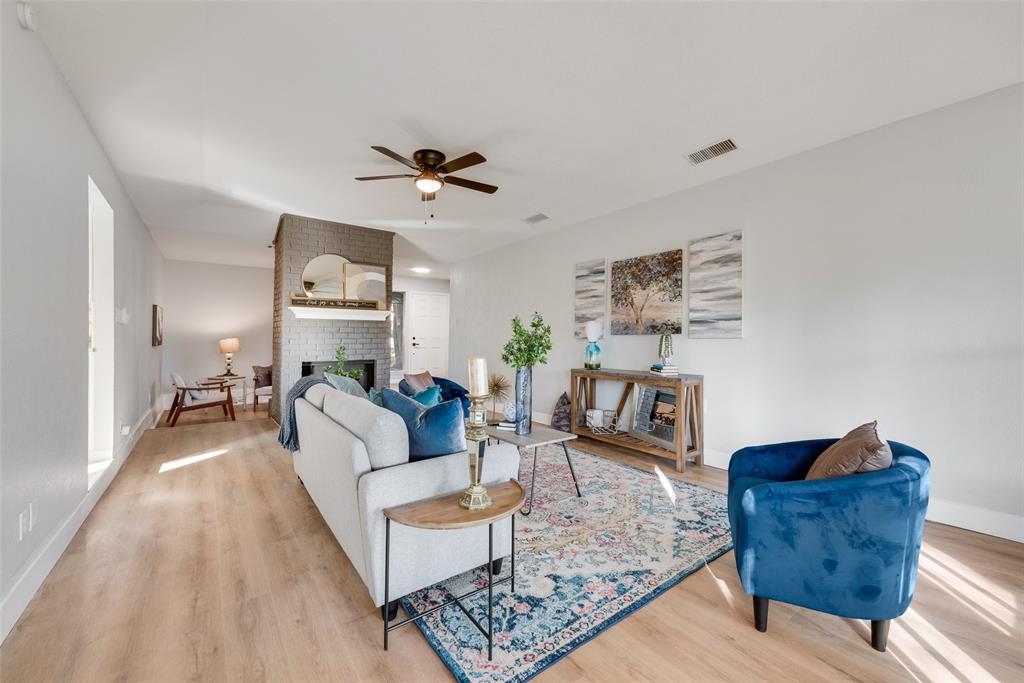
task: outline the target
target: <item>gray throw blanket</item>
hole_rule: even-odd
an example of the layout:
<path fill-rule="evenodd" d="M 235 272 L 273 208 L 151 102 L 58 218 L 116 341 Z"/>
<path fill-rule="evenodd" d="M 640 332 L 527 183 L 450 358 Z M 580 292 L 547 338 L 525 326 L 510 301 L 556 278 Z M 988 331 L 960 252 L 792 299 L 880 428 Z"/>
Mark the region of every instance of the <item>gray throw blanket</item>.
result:
<path fill-rule="evenodd" d="M 326 380 L 312 376 L 306 376 L 299 379 L 288 392 L 284 401 L 278 440 L 282 446 L 292 452 L 296 452 L 299 448 L 295 409 L 295 401 L 304 395 L 308 389 L 317 384 L 327 384 Z"/>

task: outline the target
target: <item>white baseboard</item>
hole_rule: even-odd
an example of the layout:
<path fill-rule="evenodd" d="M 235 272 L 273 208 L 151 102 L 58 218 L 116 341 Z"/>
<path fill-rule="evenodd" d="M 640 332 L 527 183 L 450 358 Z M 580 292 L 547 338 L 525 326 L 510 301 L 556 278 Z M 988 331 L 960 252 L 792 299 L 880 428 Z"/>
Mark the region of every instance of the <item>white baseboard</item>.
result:
<path fill-rule="evenodd" d="M 110 466 L 106 468 L 69 516 L 55 529 L 30 558 L 25 568 L 15 580 L 13 585 L 0 603 L 0 643 L 5 639 L 98 501 L 119 472 L 143 432 L 154 420 L 159 418 L 159 413 L 150 408 L 137 422 L 120 454 L 115 454 Z"/>
<path fill-rule="evenodd" d="M 968 504 L 935 498 L 930 498 L 927 515 L 928 520 L 1024 543 L 1024 516 L 991 510 Z"/>

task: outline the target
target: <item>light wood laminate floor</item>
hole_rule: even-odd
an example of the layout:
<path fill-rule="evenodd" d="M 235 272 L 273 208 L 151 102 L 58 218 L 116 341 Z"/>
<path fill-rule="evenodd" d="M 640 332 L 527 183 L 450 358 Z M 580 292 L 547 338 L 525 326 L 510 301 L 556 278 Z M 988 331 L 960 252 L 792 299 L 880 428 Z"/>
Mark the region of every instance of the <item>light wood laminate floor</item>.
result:
<path fill-rule="evenodd" d="M 200 412 L 183 416 L 177 427 L 149 430 L 142 439 L 0 649 L 0 677 L 5 682 L 64 681 L 446 681 L 452 677 L 415 627 L 394 632 L 390 652 L 382 651 L 380 612 L 293 473 L 290 455 L 276 445 L 276 426 L 264 413 L 240 412 L 237 423 Z M 1020 623 L 1024 589 L 1024 545 L 935 524 L 927 525 L 915 600 L 907 614 L 892 625 L 888 653 L 871 650 L 867 625 L 773 602 L 768 634 L 753 629 L 750 600 L 741 590 L 731 552 L 702 569 L 631 616 L 578 649 L 538 677 L 542 681 L 785 681 L 797 680 L 924 681 L 1024 681 L 1024 626 Z M 647 468 L 663 462 L 583 440 L 572 445 Z M 682 478 L 723 489 L 724 471 L 693 467 Z"/>

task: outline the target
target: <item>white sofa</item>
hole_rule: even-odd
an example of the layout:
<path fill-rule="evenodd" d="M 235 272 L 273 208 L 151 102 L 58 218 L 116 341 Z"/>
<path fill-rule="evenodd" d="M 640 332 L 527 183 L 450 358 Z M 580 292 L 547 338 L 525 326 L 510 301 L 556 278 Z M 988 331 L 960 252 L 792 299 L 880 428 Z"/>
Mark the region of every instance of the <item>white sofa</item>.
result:
<path fill-rule="evenodd" d="M 382 512 L 386 508 L 463 489 L 468 485 L 467 455 L 463 452 L 409 463 L 408 433 L 401 417 L 368 401 L 321 384 L 313 386 L 295 403 L 299 448 L 293 455 L 294 469 L 367 588 L 376 607 L 384 604 L 385 522 Z M 391 534 L 390 595 L 392 602 L 407 594 L 487 563 L 487 526 L 449 531 L 415 529 L 392 523 Z M 518 478 L 519 452 L 513 445 L 488 446 L 482 471 L 484 484 Z M 494 559 L 510 554 L 511 525 L 508 519 L 494 525 Z"/>

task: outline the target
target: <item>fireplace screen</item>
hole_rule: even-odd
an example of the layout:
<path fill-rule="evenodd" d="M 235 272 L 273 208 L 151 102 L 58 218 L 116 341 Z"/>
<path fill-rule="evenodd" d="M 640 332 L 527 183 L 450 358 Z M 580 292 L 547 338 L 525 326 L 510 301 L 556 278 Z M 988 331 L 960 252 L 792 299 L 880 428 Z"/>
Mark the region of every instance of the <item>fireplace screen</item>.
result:
<path fill-rule="evenodd" d="M 638 384 L 635 390 L 634 401 L 635 409 L 631 434 L 646 441 L 670 450 L 675 449 L 676 405 L 677 397 L 673 389 L 659 388 Z"/>

